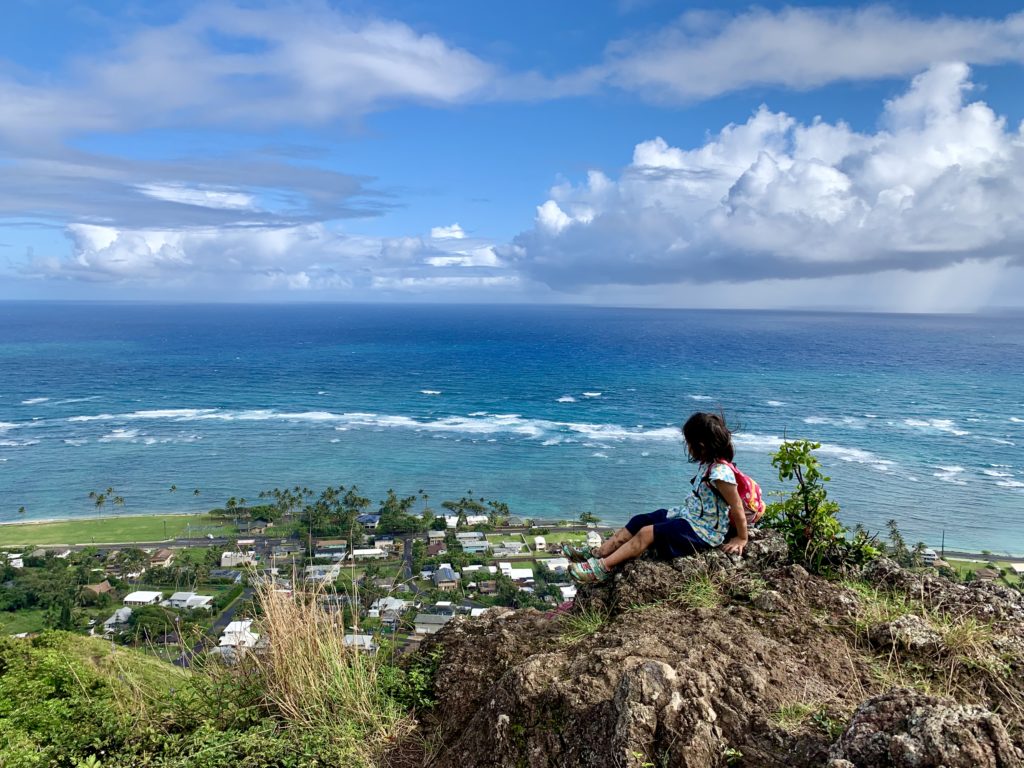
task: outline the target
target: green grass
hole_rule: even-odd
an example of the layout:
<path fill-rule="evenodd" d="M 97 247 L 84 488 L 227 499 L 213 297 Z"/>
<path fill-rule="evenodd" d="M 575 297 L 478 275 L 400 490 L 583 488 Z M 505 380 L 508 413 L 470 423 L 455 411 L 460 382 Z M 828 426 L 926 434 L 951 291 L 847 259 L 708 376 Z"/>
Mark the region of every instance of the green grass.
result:
<path fill-rule="evenodd" d="M 0 634 L 8 635 L 19 634 L 25 632 L 37 632 L 43 630 L 44 611 L 40 609 L 28 609 L 14 612 L 6 612 L 0 613 Z"/>
<path fill-rule="evenodd" d="M 565 542 L 576 544 L 584 543 L 586 540 L 586 532 L 553 532 L 544 536 L 545 539 L 548 544 L 559 544 Z"/>
<path fill-rule="evenodd" d="M 713 609 L 720 606 L 723 598 L 716 583 L 705 573 L 692 578 L 681 586 L 672 596 L 673 600 L 693 609 Z"/>
<path fill-rule="evenodd" d="M 111 516 L 42 523 L 21 523 L 0 525 L 0 546 L 36 546 L 62 544 L 68 545 L 98 543 L 127 544 L 137 542 L 156 542 L 187 535 L 201 537 L 211 533 L 216 536 L 235 534 L 235 527 L 230 522 L 204 514 L 193 515 L 163 515 Z"/>
<path fill-rule="evenodd" d="M 608 621 L 608 613 L 601 610 L 586 608 L 579 612 L 567 615 L 562 620 L 563 630 L 561 634 L 561 640 L 567 644 L 574 644 L 595 633 Z"/>
<path fill-rule="evenodd" d="M 994 559 L 990 561 L 978 562 L 948 558 L 946 561 L 957 573 L 958 577 L 962 579 L 967 572 L 973 572 L 981 568 L 988 568 L 988 562 L 992 562 L 999 569 L 1005 571 L 1006 575 L 1001 579 L 995 580 L 998 582 L 1004 582 L 1012 585 L 1020 583 L 1023 580 L 1012 571 L 1010 562 Z"/>

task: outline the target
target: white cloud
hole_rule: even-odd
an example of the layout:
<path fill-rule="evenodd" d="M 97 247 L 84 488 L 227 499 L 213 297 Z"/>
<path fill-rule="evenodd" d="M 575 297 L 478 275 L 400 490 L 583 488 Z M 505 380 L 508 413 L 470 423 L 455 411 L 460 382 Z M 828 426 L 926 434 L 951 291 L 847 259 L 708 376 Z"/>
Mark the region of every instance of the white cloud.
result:
<path fill-rule="evenodd" d="M 457 222 L 449 226 L 441 226 L 433 227 L 430 232 L 431 238 L 440 240 L 447 239 L 462 239 L 466 237 L 466 233 Z"/>
<path fill-rule="evenodd" d="M 735 16 L 699 11 L 685 13 L 676 23 L 658 33 L 625 40 L 610 46 L 606 62 L 590 69 L 592 80 L 640 91 L 658 99 L 694 101 L 761 84 L 809 90 L 832 82 L 905 77 L 942 61 L 964 61 L 977 64 L 993 64 L 1024 61 L 1024 12 L 997 19 L 938 16 L 930 18 L 914 17 L 881 5 L 857 9 L 839 9 L 787 7 L 777 11 L 753 10 Z"/>
<path fill-rule="evenodd" d="M 674 148 L 658 137 L 635 146 L 633 161 L 616 181 L 594 171 L 582 185 L 562 184 L 551 190 L 551 198 L 539 207 L 535 228 L 521 234 L 504 255 L 531 276 L 559 289 L 575 289 L 583 285 L 737 281 L 878 272 L 891 269 L 929 270 L 968 260 L 1023 259 L 1024 247 L 1024 133 L 1011 129 L 985 103 L 964 101 L 971 88 L 967 66 L 944 63 L 915 78 L 907 93 L 885 104 L 879 131 L 861 135 L 842 123 L 802 123 L 762 106 L 744 125 L 728 125 L 700 148 Z"/>
<path fill-rule="evenodd" d="M 174 23 L 138 28 L 108 54 L 76 61 L 65 76 L 37 83 L 0 76 L 0 135 L 18 143 L 32 144 L 78 132 L 183 124 L 263 126 L 286 124 L 320 125 L 338 120 L 349 120 L 397 101 L 437 104 L 461 103 L 477 95 L 496 76 L 490 65 L 434 35 L 418 33 L 402 22 L 358 18 L 335 11 L 325 3 L 312 1 L 261 8 L 229 3 L 203 4 Z"/>
<path fill-rule="evenodd" d="M 243 191 L 197 187 L 192 187 L 182 184 L 167 184 L 148 183 L 138 185 L 137 189 L 144 194 L 155 199 L 201 207 L 226 210 L 254 210 L 254 196 Z"/>

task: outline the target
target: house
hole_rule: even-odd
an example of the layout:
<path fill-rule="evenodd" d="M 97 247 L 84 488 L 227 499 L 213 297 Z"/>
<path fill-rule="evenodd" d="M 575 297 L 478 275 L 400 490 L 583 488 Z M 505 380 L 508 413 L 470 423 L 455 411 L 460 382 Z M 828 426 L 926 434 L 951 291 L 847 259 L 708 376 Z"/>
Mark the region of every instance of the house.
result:
<path fill-rule="evenodd" d="M 7 553 L 6 552 L 9 566 L 16 569 L 20 569 L 24 568 L 24 564 L 23 557 L 20 555 L 12 553 Z"/>
<path fill-rule="evenodd" d="M 247 565 L 254 565 L 257 561 L 256 553 L 252 550 L 242 551 L 223 552 L 221 558 L 220 564 L 222 568 L 237 567 Z"/>
<path fill-rule="evenodd" d="M 250 648 L 254 647 L 259 639 L 259 635 L 251 631 L 252 620 L 231 621 L 221 636 L 219 642 L 219 647 L 234 648 Z"/>
<path fill-rule="evenodd" d="M 924 548 L 921 552 L 922 563 L 926 566 L 934 566 L 936 561 L 938 558 L 938 554 L 933 548 Z"/>
<path fill-rule="evenodd" d="M 131 608 L 125 607 L 116 610 L 103 624 L 104 634 L 109 635 L 119 631 L 127 625 L 133 612 Z"/>
<path fill-rule="evenodd" d="M 338 550 L 347 551 L 348 547 L 348 540 L 340 538 L 317 538 L 315 542 L 316 549 L 331 550 Z M 301 550 L 301 546 L 290 544 L 282 544 L 281 549 L 287 549 L 291 552 L 296 552 Z"/>
<path fill-rule="evenodd" d="M 480 594 L 495 594 L 497 591 L 497 582 L 493 580 L 485 580 L 477 582 L 477 588 Z"/>
<path fill-rule="evenodd" d="M 567 558 L 561 557 L 556 558 L 552 558 L 542 561 L 544 566 L 553 573 L 560 574 L 566 573 L 569 567 L 569 562 Z"/>
<path fill-rule="evenodd" d="M 380 515 L 368 514 L 356 516 L 356 521 L 372 531 L 378 527 L 380 520 Z"/>
<path fill-rule="evenodd" d="M 225 568 L 221 568 L 217 569 L 212 569 L 209 574 L 209 579 L 231 581 L 235 583 L 240 583 L 243 575 L 241 571 Z"/>
<path fill-rule="evenodd" d="M 586 543 L 588 546 L 596 548 L 601 546 L 603 542 L 601 535 L 596 531 L 591 530 L 587 532 L 586 539 Z"/>
<path fill-rule="evenodd" d="M 423 613 L 418 613 L 414 621 L 414 633 L 424 635 L 437 633 L 442 628 L 450 621 L 452 617 L 443 615 Z"/>
<path fill-rule="evenodd" d="M 98 596 L 111 593 L 114 590 L 109 581 L 105 580 L 97 584 L 87 584 L 82 587 L 83 592 L 87 592 L 94 596 L 98 597 Z"/>
<path fill-rule="evenodd" d="M 497 567 L 492 565 L 468 565 L 463 567 L 462 572 L 463 578 L 469 574 L 475 574 L 481 571 L 487 574 L 496 574 L 498 571 Z"/>
<path fill-rule="evenodd" d="M 458 541 L 464 545 L 466 542 L 471 541 L 484 540 L 484 535 L 480 532 L 471 531 L 467 532 L 458 532 L 454 535 Z"/>
<path fill-rule="evenodd" d="M 378 559 L 383 559 L 387 557 L 387 553 L 382 549 L 375 547 L 374 548 L 358 549 L 354 549 L 348 558 L 357 560 Z"/>
<path fill-rule="evenodd" d="M 526 527 L 526 522 L 523 518 L 516 516 L 511 516 L 507 518 L 506 525 L 509 527 Z"/>
<path fill-rule="evenodd" d="M 343 640 L 345 647 L 371 653 L 375 652 L 378 647 L 372 635 L 358 634 L 346 634 Z"/>
<path fill-rule="evenodd" d="M 433 582 L 436 588 L 442 591 L 452 591 L 458 588 L 459 582 L 459 577 L 449 565 L 443 565 L 433 574 Z"/>
<path fill-rule="evenodd" d="M 343 550 L 333 550 L 317 549 L 313 555 L 314 559 L 330 560 L 336 562 L 346 559 L 346 552 Z"/>
<path fill-rule="evenodd" d="M 991 581 L 999 578 L 1000 574 L 998 570 L 990 568 L 980 568 L 975 571 L 975 576 L 980 580 L 987 581 Z"/>
<path fill-rule="evenodd" d="M 489 522 L 487 515 L 466 515 L 465 520 L 466 520 L 465 525 L 468 526 L 481 525 Z M 444 517 L 447 528 L 458 528 L 459 515 L 445 515 Z"/>
<path fill-rule="evenodd" d="M 467 541 L 462 543 L 462 548 L 465 553 L 470 554 L 486 554 L 490 549 L 490 545 L 487 541 L 484 540 L 480 541 Z"/>
<path fill-rule="evenodd" d="M 344 594 L 332 593 L 321 596 L 319 601 L 323 610 L 330 612 L 337 612 L 342 610 L 351 603 L 350 595 Z"/>
<path fill-rule="evenodd" d="M 175 554 L 173 550 L 167 548 L 163 548 L 156 551 L 152 556 L 150 560 L 151 567 L 168 567 L 172 564 L 175 557 Z"/>
<path fill-rule="evenodd" d="M 563 601 L 573 600 L 576 597 L 577 589 L 575 585 L 567 585 L 565 586 L 559 586 Z"/>
<path fill-rule="evenodd" d="M 522 543 L 506 541 L 501 543 L 493 548 L 493 554 L 496 556 L 518 555 L 522 553 L 524 545 Z"/>
<path fill-rule="evenodd" d="M 524 581 L 531 580 L 535 577 L 532 568 L 513 568 L 509 562 L 503 562 L 498 564 L 499 569 L 503 575 L 515 581 Z"/>
<path fill-rule="evenodd" d="M 399 622 L 401 615 L 413 604 L 409 601 L 388 596 L 376 600 L 372 603 L 368 613 L 368 618 L 379 618 L 383 623 L 393 624 Z"/>
<path fill-rule="evenodd" d="M 428 533 L 428 543 L 444 542 L 446 536 L 445 531 L 431 530 Z"/>
<path fill-rule="evenodd" d="M 455 614 L 455 605 L 450 601 L 438 601 L 433 605 L 434 610 L 432 612 L 443 615 L 454 616 Z"/>
<path fill-rule="evenodd" d="M 432 544 L 428 545 L 426 552 L 427 557 L 434 557 L 443 555 L 447 553 L 447 546 L 442 542 Z"/>
<path fill-rule="evenodd" d="M 137 591 L 131 593 L 124 597 L 123 602 L 124 606 L 139 606 L 156 605 L 164 598 L 162 592 L 154 591 Z"/>
<path fill-rule="evenodd" d="M 485 613 L 490 609 L 486 607 L 481 608 L 472 608 L 470 611 L 470 617 L 475 618 L 481 616 Z"/>
<path fill-rule="evenodd" d="M 199 609 L 208 610 L 212 610 L 213 596 L 207 596 L 199 595 L 194 592 L 176 592 L 167 600 L 162 603 L 162 605 L 176 609 L 193 610 Z"/>
<path fill-rule="evenodd" d="M 331 565 L 316 565 L 306 566 L 303 570 L 303 577 L 305 581 L 327 583 L 335 581 L 339 578 L 341 571 L 341 564 L 333 564 Z"/>
<path fill-rule="evenodd" d="M 534 549 L 539 552 L 546 551 L 547 547 L 547 543 L 544 536 L 536 536 L 534 539 Z"/>
<path fill-rule="evenodd" d="M 1016 575 L 1024 577 L 1024 563 L 1011 563 L 1010 566 L 1011 569 Z"/>

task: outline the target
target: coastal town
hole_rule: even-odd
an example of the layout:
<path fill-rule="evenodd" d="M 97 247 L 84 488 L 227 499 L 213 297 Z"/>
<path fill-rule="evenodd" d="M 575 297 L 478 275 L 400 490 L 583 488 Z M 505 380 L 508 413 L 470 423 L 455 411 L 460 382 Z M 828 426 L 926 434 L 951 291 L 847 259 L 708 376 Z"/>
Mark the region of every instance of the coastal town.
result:
<path fill-rule="evenodd" d="M 130 645 L 179 666 L 187 667 L 200 655 L 233 662 L 241 651 L 262 647 L 256 594 L 261 588 L 289 593 L 300 590 L 316 597 L 325 611 L 334 613 L 347 644 L 372 653 L 386 643 L 396 653 L 407 653 L 458 615 L 478 616 L 494 606 L 529 607 L 552 610 L 574 598 L 576 589 L 567 576 L 568 561 L 559 553 L 563 543 L 598 545 L 606 532 L 593 521 L 523 519 L 518 517 L 457 513 L 433 518 L 431 529 L 393 533 L 382 530 L 381 514 L 356 515 L 348 537 L 309 534 L 300 520 L 266 520 L 250 509 L 235 507 L 229 520 L 218 520 L 216 532 L 153 542 L 24 546 L 0 546 L 0 633 L 25 637 L 51 627 L 101 637 L 115 644 Z M 203 531 L 201 518 L 188 527 Z"/>

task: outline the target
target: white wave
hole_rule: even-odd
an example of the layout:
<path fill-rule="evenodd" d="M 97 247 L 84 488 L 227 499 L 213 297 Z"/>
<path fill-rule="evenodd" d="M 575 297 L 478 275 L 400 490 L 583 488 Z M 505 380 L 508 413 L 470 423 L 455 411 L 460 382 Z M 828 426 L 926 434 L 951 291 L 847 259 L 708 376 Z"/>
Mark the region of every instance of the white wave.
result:
<path fill-rule="evenodd" d="M 803 419 L 803 422 L 807 424 L 826 424 L 831 423 L 831 420 L 824 417 L 811 416 Z"/>
<path fill-rule="evenodd" d="M 68 438 L 63 440 L 64 443 L 69 445 L 76 446 L 80 446 L 88 443 L 88 440 L 84 438 Z"/>
<path fill-rule="evenodd" d="M 24 405 L 33 405 L 47 402 L 51 399 L 48 397 L 36 397 L 34 398 L 30 398 L 20 402 Z"/>
<path fill-rule="evenodd" d="M 927 420 L 915 419 L 904 419 L 903 423 L 907 426 L 914 428 L 930 429 L 958 436 L 965 436 L 970 434 L 969 432 L 958 428 L 953 420 L 949 419 L 931 419 Z"/>
<path fill-rule="evenodd" d="M 317 395 L 324 395 L 328 394 L 328 392 L 323 390 L 319 390 L 318 392 L 317 390 Z"/>
<path fill-rule="evenodd" d="M 17 428 L 19 425 L 15 423 L 5 422 L 0 422 L 0 433 L 6 432 L 6 431 Z"/>
<path fill-rule="evenodd" d="M 558 398 L 557 398 L 556 402 L 563 403 L 572 403 L 576 402 L 576 398 L 568 395 L 564 395 Z"/>
<path fill-rule="evenodd" d="M 1013 423 L 1024 423 L 1024 419 L 1014 416 L 1009 418 L 1009 421 Z"/>
<path fill-rule="evenodd" d="M 433 396 L 441 395 L 443 393 L 438 390 L 433 390 L 425 389 L 420 391 L 421 394 Z"/>
<path fill-rule="evenodd" d="M 650 456 L 650 452 L 646 451 L 642 451 L 640 455 L 642 456 L 640 457 L 648 457 Z"/>
<path fill-rule="evenodd" d="M 940 471 L 932 473 L 932 476 L 942 481 L 961 486 L 967 486 L 967 481 L 959 476 L 966 471 L 964 467 L 958 465 L 944 466 L 940 465 L 936 467 Z"/>
<path fill-rule="evenodd" d="M 475 412 L 469 413 L 468 416 L 473 417 L 487 416 L 488 415 L 488 411 L 477 411 Z"/>
<path fill-rule="evenodd" d="M 879 417 L 875 414 L 867 413 L 865 413 L 863 418 L 872 419 L 876 419 Z"/>
<path fill-rule="evenodd" d="M 25 447 L 39 444 L 40 440 L 15 440 L 5 439 L 0 441 L 0 446 L 5 447 Z"/>
<path fill-rule="evenodd" d="M 981 469 L 982 473 L 987 476 L 995 478 L 1008 478 L 1013 477 L 1013 474 L 1001 471 L 994 469 Z"/>
<path fill-rule="evenodd" d="M 54 405 L 62 405 L 93 401 L 101 398 L 98 394 L 94 396 L 92 396 L 73 398 L 68 398 L 55 402 Z"/>
<path fill-rule="evenodd" d="M 768 400 L 764 402 L 771 407 L 782 407 L 786 405 L 786 402 L 777 400 Z"/>
<path fill-rule="evenodd" d="M 601 396 L 603 392 L 583 392 L 582 395 L 586 398 L 596 398 Z"/>
<path fill-rule="evenodd" d="M 607 454 L 603 452 L 595 452 L 591 454 L 591 456 L 597 458 L 608 458 Z"/>
<path fill-rule="evenodd" d="M 341 442 L 340 439 L 336 438 L 332 438 L 329 442 L 333 444 L 339 443 Z"/>
<path fill-rule="evenodd" d="M 999 445 L 1014 447 L 1016 446 L 1016 443 L 1012 441 L 999 438 L 984 438 L 990 441 Z"/>
<path fill-rule="evenodd" d="M 859 419 L 849 416 L 837 417 L 811 416 L 803 419 L 803 422 L 810 425 L 828 425 L 858 429 L 862 429 L 864 425 Z"/>
<path fill-rule="evenodd" d="M 705 395 L 696 395 L 690 394 L 692 395 L 688 395 L 689 399 L 697 401 L 712 401 L 713 397 Z"/>
<path fill-rule="evenodd" d="M 563 438 L 559 437 L 554 437 L 543 441 L 541 446 L 551 446 L 560 444 L 563 442 Z"/>
<path fill-rule="evenodd" d="M 104 443 L 108 443 L 120 441 L 132 441 L 139 436 L 140 432 L 138 429 L 117 428 L 113 430 L 108 434 L 98 439 L 98 442 Z"/>
<path fill-rule="evenodd" d="M 1001 480 L 996 483 L 997 486 L 1014 489 L 1024 488 L 1024 482 L 1016 480 Z"/>

